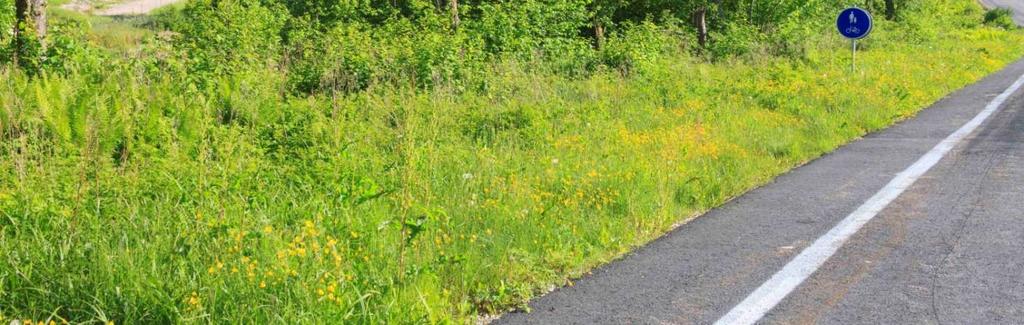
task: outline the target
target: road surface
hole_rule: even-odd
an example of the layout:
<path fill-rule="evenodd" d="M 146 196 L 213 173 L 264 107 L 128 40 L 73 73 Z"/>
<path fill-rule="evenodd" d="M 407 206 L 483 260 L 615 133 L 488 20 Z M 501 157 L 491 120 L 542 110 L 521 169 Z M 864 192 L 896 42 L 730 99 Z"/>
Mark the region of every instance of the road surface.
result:
<path fill-rule="evenodd" d="M 616 262 L 599 268 L 570 287 L 561 288 L 530 303 L 532 313 L 512 312 L 495 321 L 500 324 L 707 324 L 722 320 L 724 316 L 764 308 L 747 320 L 767 324 L 1024 324 L 1024 90 L 1011 91 L 1024 82 L 1024 59 L 972 85 L 953 93 L 913 118 L 854 142 L 789 173 L 698 218 Z M 860 228 L 845 228 L 845 241 L 827 242 L 855 216 L 871 216 Z M 808 247 L 813 251 L 834 251 L 816 263 L 799 263 Z M 991 114 L 974 128 L 967 128 L 987 111 Z M 781 299 L 765 305 L 764 296 Z M 793 291 L 770 290 L 789 285 Z M 898 180 L 913 177 L 909 186 Z M 806 279 L 792 275 L 808 271 Z"/>
<path fill-rule="evenodd" d="M 1024 25 L 1024 0 L 979 0 L 983 5 L 988 8 L 1002 7 L 1011 9 L 1014 13 L 1013 17 L 1015 21 L 1018 25 Z"/>

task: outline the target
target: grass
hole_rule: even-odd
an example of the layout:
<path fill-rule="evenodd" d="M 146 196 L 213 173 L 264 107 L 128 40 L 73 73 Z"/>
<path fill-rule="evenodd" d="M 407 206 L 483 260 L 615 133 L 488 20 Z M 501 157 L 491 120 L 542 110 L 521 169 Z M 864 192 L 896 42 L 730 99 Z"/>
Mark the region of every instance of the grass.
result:
<path fill-rule="evenodd" d="M 155 29 L 150 28 L 153 23 L 150 16 L 116 16 L 112 17 L 92 15 L 60 8 L 54 8 L 49 11 L 56 20 L 64 24 L 71 29 L 84 29 L 90 31 L 84 34 L 87 41 L 100 47 L 124 55 L 130 55 L 136 52 L 146 38 L 155 35 Z"/>
<path fill-rule="evenodd" d="M 164 21 L 175 15 L 185 7 L 185 0 L 156 9 L 148 15 L 106 16 L 95 15 L 62 8 L 60 4 L 68 2 L 56 3 L 51 2 L 49 12 L 57 24 L 73 30 L 87 30 L 83 37 L 90 43 L 119 55 L 130 57 L 139 55 L 139 49 L 147 39 L 162 32 L 166 32 L 166 26 L 163 26 Z"/>
<path fill-rule="evenodd" d="M 514 63 L 494 64 L 486 91 L 376 89 L 352 95 L 281 99 L 282 76 L 264 71 L 222 80 L 214 91 L 200 91 L 141 73 L 130 66 L 113 66 L 103 77 L 76 75 L 27 78 L 16 71 L 0 71 L 0 175 L 0 278 L 0 318 L 116 322 L 256 323 L 277 322 L 425 323 L 470 322 L 479 314 L 505 311 L 661 235 L 676 224 L 860 136 L 910 116 L 946 94 L 1000 68 L 1024 53 L 1024 33 L 979 27 L 932 35 L 928 42 L 909 41 L 882 23 L 859 55 L 860 71 L 849 75 L 849 55 L 844 40 L 826 37 L 801 60 L 779 59 L 709 63 L 683 55 L 665 56 L 629 78 L 609 70 L 580 80 L 525 71 Z"/>

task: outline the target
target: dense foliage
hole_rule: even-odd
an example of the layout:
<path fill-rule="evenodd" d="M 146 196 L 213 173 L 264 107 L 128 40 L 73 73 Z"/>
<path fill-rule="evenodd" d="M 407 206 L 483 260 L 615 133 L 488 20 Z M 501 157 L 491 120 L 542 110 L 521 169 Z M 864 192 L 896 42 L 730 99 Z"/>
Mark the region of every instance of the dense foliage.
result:
<path fill-rule="evenodd" d="M 191 2 L 181 15 L 167 23 L 177 30 L 191 60 L 190 72 L 221 74 L 270 65 L 289 72 L 290 86 L 297 93 L 362 90 L 373 84 L 412 84 L 421 88 L 439 84 L 478 87 L 487 79 L 473 74 L 484 64 L 498 60 L 530 61 L 565 75 L 584 75 L 605 67 L 628 71 L 660 54 L 664 45 L 679 46 L 717 58 L 755 54 L 801 56 L 805 40 L 830 22 L 826 17 L 841 6 L 832 1 L 787 0 L 761 4 L 756 1 L 574 0 L 461 0 L 345 1 L 205 0 Z M 704 12 L 709 40 L 703 47 L 697 44 L 693 13 Z M 679 40 L 651 43 L 655 39 L 624 39 L 645 32 L 649 34 L 666 32 Z"/>
<path fill-rule="evenodd" d="M 984 19 L 984 23 L 990 25 L 1006 29 L 1011 29 L 1018 28 L 1012 17 L 1013 12 L 1009 9 L 1005 8 L 997 8 L 986 12 Z"/>
<path fill-rule="evenodd" d="M 833 34 L 833 1 L 760 1 L 569 0 L 459 1 L 459 20 L 452 19 L 451 1 L 395 0 L 198 0 L 128 23 L 65 14 L 36 65 L 0 66 L 0 277 L 0 322 L 11 318 L 129 323 L 325 323 L 469 323 L 482 314 L 498 314 L 664 233 L 675 224 L 859 136 L 909 116 L 945 94 L 999 68 L 1024 54 L 1024 33 L 988 26 L 981 8 L 971 0 L 919 0 L 902 2 L 891 20 L 879 16 L 875 33 L 862 43 L 861 70 L 849 75 L 849 43 Z M 702 47 L 692 18 L 696 10 L 705 10 L 709 38 Z M 882 8 L 884 1 L 871 1 L 868 8 Z"/>
<path fill-rule="evenodd" d="M 172 31 L 164 41 L 174 49 L 165 55 L 175 56 L 190 82 L 204 88 L 215 78 L 258 70 L 277 70 L 288 77 L 287 89 L 292 95 L 362 91 L 373 85 L 410 86 L 422 89 L 439 85 L 463 89 L 486 87 L 487 76 L 479 74 L 484 66 L 501 61 L 529 62 L 526 66 L 562 75 L 581 77 L 606 69 L 628 73 L 668 52 L 686 52 L 713 60 L 775 56 L 799 59 L 806 55 L 807 46 L 832 24 L 832 14 L 845 5 L 827 0 L 783 0 L 767 2 L 750 0 L 392 0 L 189 0 L 182 10 L 166 11 L 155 15 L 154 25 Z M 922 8 L 957 15 L 957 23 L 977 24 L 975 8 L 950 0 L 866 0 L 861 5 L 893 21 L 934 34 L 934 27 L 913 23 L 923 18 L 905 12 L 925 14 Z M 59 20 L 49 48 L 41 46 L 37 40 L 29 40 L 22 65 L 31 73 L 45 69 L 64 71 L 84 47 L 67 34 L 83 27 Z M 1004 11 L 988 12 L 985 23 L 1007 25 Z M 0 24 L 10 27 L 13 17 L 10 4 L 0 7 Z M 10 38 L 0 38 L 5 59 L 14 49 Z M 935 14 L 928 11 L 926 20 L 933 20 Z M 885 3 L 894 3 L 891 14 Z"/>

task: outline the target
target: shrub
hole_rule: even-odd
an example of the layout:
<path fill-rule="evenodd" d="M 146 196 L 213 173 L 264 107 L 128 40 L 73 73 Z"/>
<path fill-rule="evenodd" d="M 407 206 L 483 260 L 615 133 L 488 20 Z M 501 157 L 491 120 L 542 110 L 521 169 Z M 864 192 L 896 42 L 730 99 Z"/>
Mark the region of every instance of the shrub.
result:
<path fill-rule="evenodd" d="M 753 51 L 763 43 L 763 34 L 757 32 L 756 27 L 748 24 L 734 23 L 728 23 L 726 28 L 721 32 L 712 33 L 710 36 L 715 40 L 708 45 L 708 54 L 713 58 L 720 59 L 745 55 Z"/>
<path fill-rule="evenodd" d="M 255 0 L 198 0 L 190 3 L 183 11 L 184 18 L 177 31 L 181 33 L 179 45 L 190 58 L 190 72 L 200 76 L 230 74 L 237 71 L 254 68 L 263 68 L 271 65 L 279 58 L 281 50 L 280 34 L 285 22 L 286 14 L 281 6 L 266 6 Z"/>
<path fill-rule="evenodd" d="M 678 54 L 683 47 L 683 43 L 678 37 L 679 31 L 665 29 L 651 22 L 644 22 L 636 25 L 626 23 L 621 32 L 610 36 L 600 54 L 601 63 L 626 73 L 655 67 L 649 66 L 664 54 Z"/>
<path fill-rule="evenodd" d="M 530 58 L 538 50 L 556 57 L 564 50 L 570 50 L 582 46 L 589 47 L 588 42 L 578 37 L 579 31 L 588 24 L 589 15 L 586 9 L 587 0 L 526 0 L 524 1 L 483 3 L 479 8 L 480 16 L 478 20 L 466 24 L 466 28 L 484 40 L 486 50 L 490 53 L 514 53 L 524 58 Z"/>
<path fill-rule="evenodd" d="M 1018 27 L 1012 18 L 1013 12 L 1007 8 L 996 8 L 986 12 L 984 18 L 984 23 L 987 25 L 1010 30 Z"/>
<path fill-rule="evenodd" d="M 83 31 L 86 27 L 81 22 L 72 20 L 57 20 L 50 24 L 45 48 L 37 38 L 24 35 L 21 36 L 25 45 L 19 53 L 19 65 L 27 74 L 32 76 L 41 74 L 47 71 L 64 75 L 74 69 L 95 69 L 99 67 L 101 59 L 95 48 L 86 43 Z M 0 63 L 7 63 L 13 56 L 14 49 L 13 42 L 0 46 Z"/>

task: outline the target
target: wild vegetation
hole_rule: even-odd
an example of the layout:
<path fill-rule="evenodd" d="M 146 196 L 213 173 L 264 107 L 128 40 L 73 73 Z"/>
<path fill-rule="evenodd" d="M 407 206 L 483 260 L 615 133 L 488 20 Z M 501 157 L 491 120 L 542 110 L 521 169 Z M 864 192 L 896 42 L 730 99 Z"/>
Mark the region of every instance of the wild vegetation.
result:
<path fill-rule="evenodd" d="M 834 34 L 832 15 L 841 8 L 831 1 L 667 1 L 651 0 L 395 1 L 192 0 L 183 6 L 142 18 L 96 18 L 55 10 L 45 41 L 23 23 L 19 41 L 4 33 L 4 61 L 0 75 L 0 271 L 0 319 L 115 323 L 226 322 L 464 323 L 524 305 L 527 300 L 664 233 L 672 226 L 855 138 L 909 116 L 944 95 L 1004 66 L 1024 53 L 1024 34 L 989 17 L 970 0 L 927 0 L 866 3 L 879 14 L 874 34 L 861 43 L 858 71 L 850 72 L 849 43 Z M 11 26 L 17 17 L 3 10 L 0 24 Z"/>

